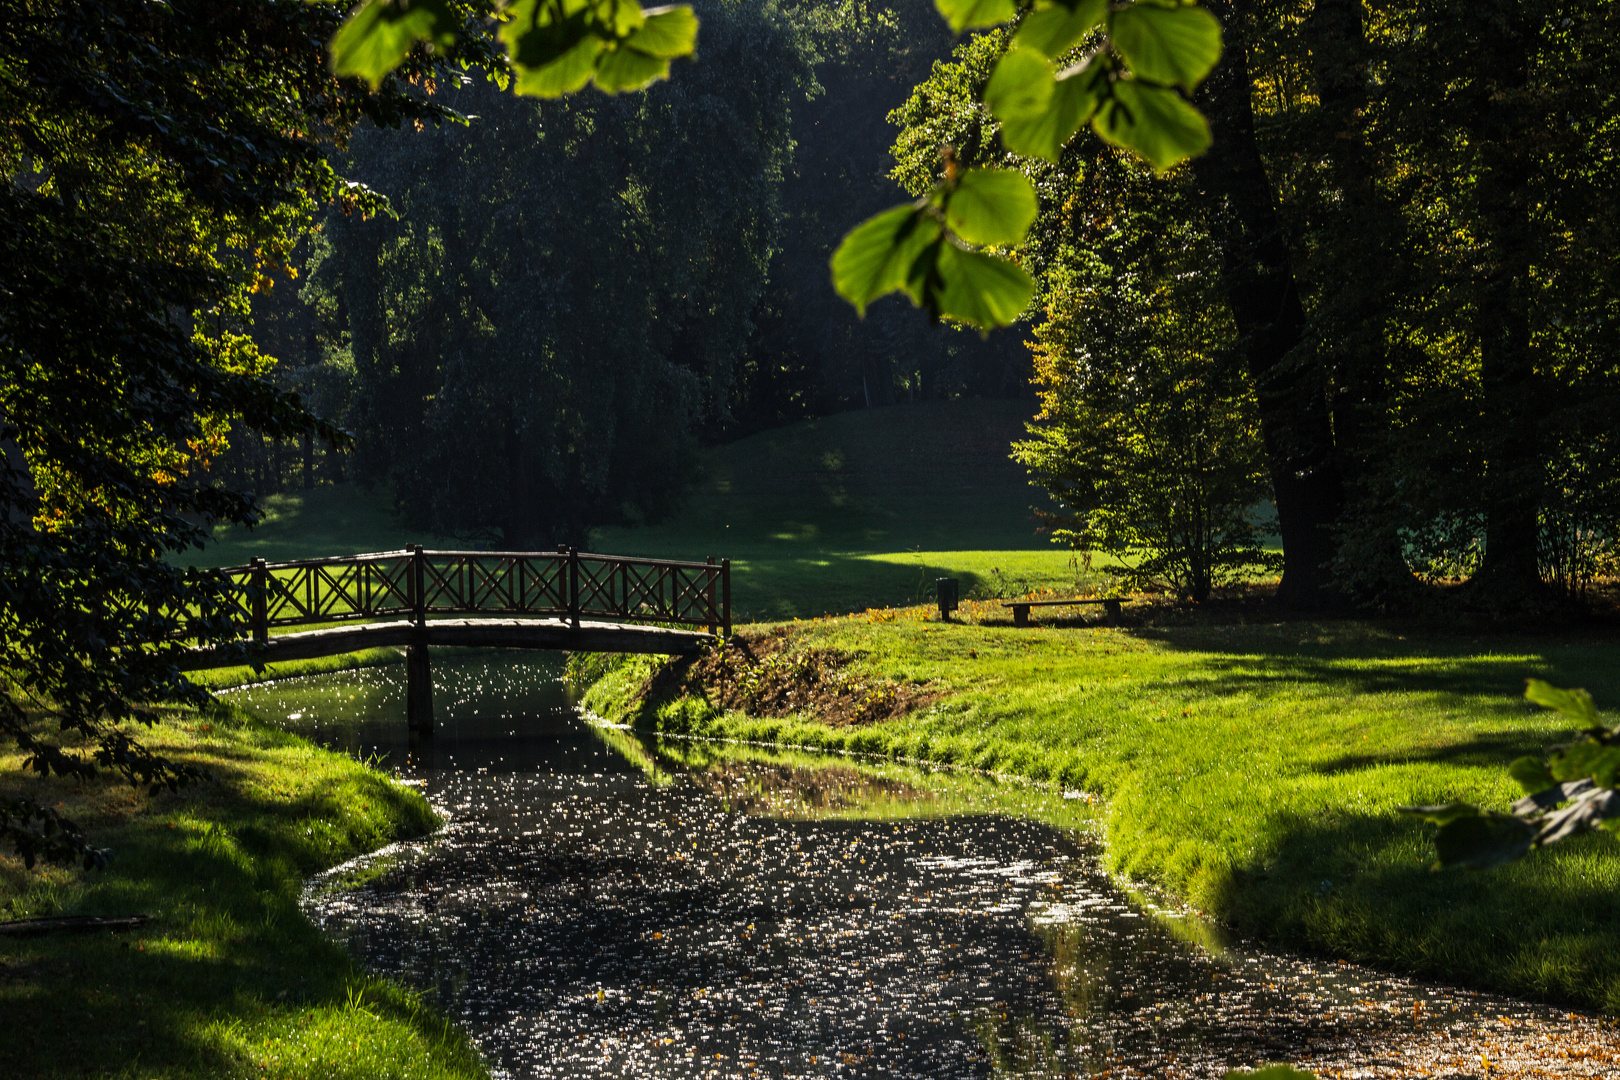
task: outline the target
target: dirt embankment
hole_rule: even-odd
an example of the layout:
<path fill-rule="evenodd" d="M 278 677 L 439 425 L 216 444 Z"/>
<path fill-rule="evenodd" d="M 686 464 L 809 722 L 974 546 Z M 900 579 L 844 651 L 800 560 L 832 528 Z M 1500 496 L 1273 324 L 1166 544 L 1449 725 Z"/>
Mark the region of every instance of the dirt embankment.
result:
<path fill-rule="evenodd" d="M 736 634 L 721 647 L 711 648 L 695 657 L 674 657 L 655 672 L 643 692 L 644 699 L 659 700 L 687 695 L 704 697 L 716 707 L 761 716 L 781 717 L 801 712 L 831 726 L 863 725 L 902 715 L 941 697 L 927 685 L 901 683 L 849 670 L 859 656 L 827 648 L 794 648 L 792 630 L 782 626 L 769 634 Z"/>

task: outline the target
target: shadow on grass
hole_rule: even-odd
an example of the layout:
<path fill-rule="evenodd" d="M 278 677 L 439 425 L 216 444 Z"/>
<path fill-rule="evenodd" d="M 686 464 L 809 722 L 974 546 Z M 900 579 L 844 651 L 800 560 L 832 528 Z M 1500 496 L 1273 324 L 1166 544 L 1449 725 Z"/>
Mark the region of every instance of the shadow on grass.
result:
<path fill-rule="evenodd" d="M 1590 835 L 1535 854 L 1520 862 L 1490 871 L 1434 870 L 1431 828 L 1406 819 L 1346 813 L 1331 821 L 1285 820 L 1262 865 L 1231 873 L 1213 899 L 1218 909 L 1241 930 L 1305 950 L 1362 961 L 1415 976 L 1435 978 L 1609 1011 L 1620 1009 L 1620 848 L 1607 836 Z"/>
<path fill-rule="evenodd" d="M 8 1076 L 234 1076 L 245 1068 L 227 1043 L 243 1037 L 242 1024 L 310 1021 L 310 1008 L 328 1016 L 350 1004 L 350 987 L 366 981 L 339 946 L 328 940 L 301 912 L 297 901 L 305 875 L 406 832 L 424 832 L 433 822 L 421 801 L 372 774 L 338 772 L 296 800 L 251 794 L 231 748 L 205 748 L 221 781 L 155 797 L 135 820 L 96 833 L 116 854 L 108 870 L 86 878 L 70 903 L 71 914 L 153 914 L 153 922 L 130 934 L 44 937 L 0 942 L 0 1072 Z M 367 1003 L 433 1046 L 442 1036 L 431 1016 L 417 1013 L 402 999 Z"/>
<path fill-rule="evenodd" d="M 1471 707 L 1520 710 L 1525 678 L 1538 676 L 1560 685 L 1588 687 L 1601 705 L 1620 702 L 1620 643 L 1611 635 L 1530 638 L 1408 637 L 1365 623 L 1317 624 L 1307 626 L 1227 627 L 1217 633 L 1208 628 L 1136 629 L 1130 635 L 1170 651 L 1211 653 L 1176 678 L 1178 687 L 1219 695 L 1305 684 L 1331 694 L 1357 695 L 1402 694 L 1465 695 L 1475 700 Z"/>
<path fill-rule="evenodd" d="M 1479 768 L 1504 767 L 1519 757 L 1538 755 L 1557 740 L 1544 732 L 1532 731 L 1509 731 L 1478 734 L 1468 739 L 1436 746 L 1404 749 L 1394 753 L 1349 755 L 1312 766 L 1313 771 L 1330 775 L 1390 765 L 1427 763 Z"/>

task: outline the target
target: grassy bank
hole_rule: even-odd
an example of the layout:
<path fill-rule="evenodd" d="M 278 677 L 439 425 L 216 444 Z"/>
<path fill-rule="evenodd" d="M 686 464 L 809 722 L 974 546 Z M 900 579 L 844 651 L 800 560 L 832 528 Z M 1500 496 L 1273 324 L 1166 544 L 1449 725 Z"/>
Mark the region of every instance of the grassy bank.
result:
<path fill-rule="evenodd" d="M 950 762 L 1088 789 L 1106 799 L 1102 821 L 1111 871 L 1164 886 L 1241 929 L 1297 949 L 1620 1012 L 1620 850 L 1606 837 L 1588 837 L 1491 873 L 1436 873 L 1424 828 L 1395 814 L 1397 805 L 1464 799 L 1502 807 L 1517 795 L 1502 767 L 1564 736 L 1559 718 L 1521 701 L 1525 676 L 1588 687 L 1603 705 L 1620 705 L 1620 649 L 1612 638 L 1515 638 L 1448 635 L 1354 623 L 1292 623 L 1016 630 L 1004 624 L 943 624 L 914 609 L 798 624 L 794 648 L 830 648 L 858 654 L 861 675 L 926 683 L 944 695 L 923 710 L 869 726 L 831 728 L 803 716 L 772 719 L 720 713 L 699 697 L 646 701 L 638 696 L 654 660 L 629 661 L 593 686 L 584 703 L 600 715 L 651 729 Z"/>
<path fill-rule="evenodd" d="M 487 1074 L 460 1032 L 398 985 L 366 976 L 302 914 L 297 901 L 306 876 L 358 854 L 433 828 L 433 815 L 422 796 L 353 760 L 221 710 L 207 717 L 181 716 L 155 727 L 145 740 L 162 754 L 203 765 L 219 782 L 156 795 L 109 783 L 82 786 L 23 776 L 16 755 L 0 747 L 0 784 L 67 810 L 116 855 L 107 870 L 91 873 L 58 869 L 26 872 L 14 858 L 0 858 L 0 919 L 66 913 L 154 916 L 149 924 L 128 932 L 0 939 L 0 1070 L 6 1077 L 213 1077 L 249 1075 L 274 1078 L 481 1077 Z"/>

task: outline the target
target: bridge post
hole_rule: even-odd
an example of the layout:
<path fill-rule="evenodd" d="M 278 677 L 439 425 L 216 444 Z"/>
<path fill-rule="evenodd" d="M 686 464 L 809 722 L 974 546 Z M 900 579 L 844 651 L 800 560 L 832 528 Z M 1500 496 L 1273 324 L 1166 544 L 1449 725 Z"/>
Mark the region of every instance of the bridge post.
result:
<path fill-rule="evenodd" d="M 708 620 L 708 631 L 711 636 L 718 635 L 718 616 L 716 591 L 715 559 L 712 555 L 707 557 L 706 564 L 710 568 L 707 573 L 706 604 Z"/>
<path fill-rule="evenodd" d="M 255 642 L 262 645 L 268 642 L 268 576 L 265 559 L 254 557 L 251 561 L 254 594 L 252 602 L 252 635 Z"/>
<path fill-rule="evenodd" d="M 721 566 L 721 575 L 723 619 L 723 637 L 729 640 L 732 632 L 732 624 L 730 586 L 730 559 L 722 559 Z"/>
<path fill-rule="evenodd" d="M 430 658 L 425 639 L 425 581 L 423 547 L 414 544 L 408 581 L 409 597 L 418 640 L 407 646 L 407 689 L 406 708 L 408 729 L 413 735 L 431 737 L 434 731 L 433 692 Z"/>
<path fill-rule="evenodd" d="M 433 690 L 431 668 L 428 649 L 425 643 L 415 643 L 407 646 L 407 696 L 406 705 L 408 730 L 415 735 L 432 737 L 434 730 Z"/>
<path fill-rule="evenodd" d="M 580 625 L 579 573 L 578 550 L 564 545 L 559 545 L 559 552 L 566 552 L 569 560 L 569 583 L 568 610 L 571 629 L 577 631 Z"/>

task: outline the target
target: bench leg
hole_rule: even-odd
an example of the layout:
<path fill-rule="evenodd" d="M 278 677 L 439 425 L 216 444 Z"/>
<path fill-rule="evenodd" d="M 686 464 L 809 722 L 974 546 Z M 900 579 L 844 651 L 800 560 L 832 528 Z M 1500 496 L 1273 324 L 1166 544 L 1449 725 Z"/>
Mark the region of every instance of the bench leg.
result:
<path fill-rule="evenodd" d="M 1109 625 L 1120 625 L 1122 615 L 1121 608 L 1121 601 L 1117 599 L 1109 599 L 1104 601 L 1104 607 Z"/>
<path fill-rule="evenodd" d="M 1015 605 L 1012 607 L 1013 613 L 1013 620 L 1015 627 L 1027 627 L 1029 624 L 1029 605 Z"/>

